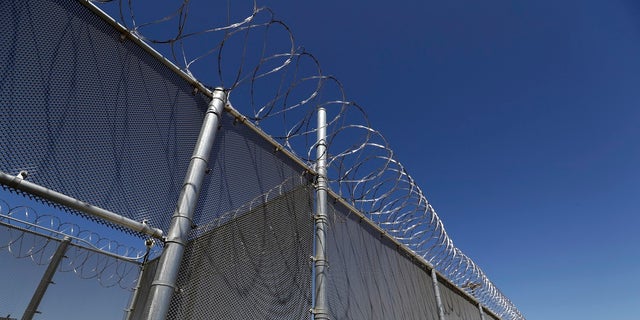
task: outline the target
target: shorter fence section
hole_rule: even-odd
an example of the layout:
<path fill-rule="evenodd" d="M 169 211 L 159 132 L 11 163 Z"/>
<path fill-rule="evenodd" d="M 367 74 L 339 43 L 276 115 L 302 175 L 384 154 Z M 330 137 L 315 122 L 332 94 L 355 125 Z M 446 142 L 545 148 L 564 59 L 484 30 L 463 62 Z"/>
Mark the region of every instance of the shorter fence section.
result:
<path fill-rule="evenodd" d="M 277 188 L 234 211 L 230 211 L 208 224 L 194 229 L 183 259 L 177 284 L 178 288 L 171 303 L 168 319 L 310 319 L 311 297 L 311 267 L 310 258 L 312 254 L 313 224 L 311 212 L 312 190 L 305 184 L 291 190 L 287 188 Z M 153 267 L 149 267 L 143 276 L 142 287 L 147 287 L 152 280 Z M 134 310 L 143 305 L 146 298 L 142 291 Z"/>
<path fill-rule="evenodd" d="M 302 69 L 321 70 L 314 57 L 291 46 L 291 52 L 262 57 L 258 68 L 243 68 L 252 76 L 239 78 L 230 87 L 241 104 L 255 108 L 251 117 L 244 117 L 229 105 L 225 105 L 193 218 L 186 251 L 169 310 L 169 319 L 309 319 L 325 305 L 311 302 L 323 295 L 312 292 L 314 281 L 322 282 L 325 259 L 316 252 L 327 251 L 327 307 L 332 319 L 488 319 L 492 314 L 484 315 L 476 300 L 511 320 L 523 317 L 462 251 L 453 247 L 436 213 L 378 132 L 370 128 L 361 107 L 347 101 L 337 80 L 318 74 L 303 75 Z M 116 24 L 86 0 L 4 0 L 0 2 L 0 41 L 0 126 L 0 171 L 10 174 L 28 173 L 28 181 L 167 232 L 210 97 L 206 88 L 153 51 L 131 32 Z M 0 314 L 22 314 L 62 239 L 69 236 L 70 242 L 39 307 L 49 319 L 117 319 L 126 308 L 129 320 L 139 318 L 153 282 L 154 263 L 144 263 L 153 253 L 131 251 L 126 243 L 146 241 L 126 228 L 81 213 L 83 228 L 67 221 L 79 216 L 46 215 L 26 207 L 10 207 L 0 200 L 0 256 L 10 254 L 20 259 L 0 259 L 2 288 L 21 287 L 0 300 Z M 324 210 L 312 210 L 324 196 L 313 197 L 312 179 L 320 190 L 325 189 L 321 160 L 315 166 L 310 152 L 315 146 L 328 162 L 329 188 L 341 195 L 331 196 L 326 236 L 314 237 L 314 218 L 324 226 Z M 271 11 L 255 8 L 249 20 L 220 30 L 225 40 L 216 48 L 230 48 L 232 34 L 246 43 L 249 30 L 263 30 L 253 17 Z M 311 108 L 327 108 L 333 115 L 329 117 L 326 141 L 314 143 Z M 250 122 L 260 123 L 262 129 L 274 128 L 285 134 L 269 136 Z M 256 84 L 257 79 L 277 88 L 274 95 Z M 233 70 L 227 62 L 218 59 L 218 67 Z M 264 26 L 285 26 L 280 21 L 270 20 Z M 363 117 L 353 123 L 349 118 L 353 113 Z M 431 269 L 433 263 L 448 279 Z M 100 287 L 114 288 L 107 295 Z M 225 57 L 245 57 L 225 52 Z M 23 267 L 25 261 L 38 268 Z"/>
<path fill-rule="evenodd" d="M 386 233 L 339 200 L 332 198 L 330 206 L 330 225 L 327 243 L 329 255 L 329 308 L 332 319 L 439 319 L 442 314 L 446 320 L 483 320 L 477 301 L 472 298 L 436 273 L 437 281 L 433 281 L 431 267 L 417 257 L 397 242 L 392 240 Z M 438 301 L 434 284 L 438 286 L 441 297 L 441 305 Z M 484 318 L 491 319 L 492 315 Z"/>
<path fill-rule="evenodd" d="M 61 221 L 55 212 L 51 214 L 39 213 L 40 209 L 24 206 L 10 206 L 4 201 L 0 200 L 0 262 L 1 267 L 0 314 L 22 319 L 39 319 L 42 312 L 49 319 L 118 319 L 123 317 L 140 273 L 140 266 L 145 254 L 144 249 L 137 251 L 133 248 L 98 235 L 95 231 L 85 231 L 77 224 Z M 50 266 L 52 273 L 52 279 L 44 277 Z M 4 193 L 3 195 L 20 200 L 27 200 Z M 56 255 L 62 259 L 54 261 Z"/>

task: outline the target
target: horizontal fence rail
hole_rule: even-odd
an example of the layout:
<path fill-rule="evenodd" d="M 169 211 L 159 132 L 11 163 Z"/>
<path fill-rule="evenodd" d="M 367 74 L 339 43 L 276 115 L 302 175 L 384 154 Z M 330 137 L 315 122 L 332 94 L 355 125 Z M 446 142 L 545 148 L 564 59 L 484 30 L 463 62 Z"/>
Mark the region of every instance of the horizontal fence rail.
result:
<path fill-rule="evenodd" d="M 486 307 L 505 319 L 524 319 L 522 315 L 514 305 L 473 261 L 454 245 L 437 213 L 403 165 L 398 161 L 384 136 L 370 125 L 363 107 L 347 99 L 343 88 L 338 80 L 323 73 L 318 60 L 310 53 L 296 46 L 292 32 L 285 22 L 278 20 L 269 8 L 260 6 L 254 1 L 237 2 L 221 6 L 219 12 L 211 17 L 211 3 L 204 1 L 187 1 L 154 16 L 144 9 L 148 2 L 139 0 L 127 2 L 98 1 L 102 9 L 110 13 L 133 34 L 168 56 L 187 74 L 196 78 L 207 86 L 221 85 L 230 90 L 229 100 L 243 113 L 248 114 L 247 119 L 262 128 L 286 148 L 312 166 L 314 161 L 315 142 L 314 109 L 319 106 L 328 109 L 327 146 L 329 158 L 327 165 L 329 183 L 332 190 L 433 266 L 457 285 L 479 300 Z M 157 35 L 174 25 L 174 33 Z M 205 14 L 210 18 L 201 18 Z"/>
<path fill-rule="evenodd" d="M 515 305 L 495 286 L 475 262 L 454 245 L 435 209 L 394 153 L 385 137 L 369 124 L 365 108 L 350 100 L 338 79 L 324 73 L 314 55 L 297 46 L 292 31 L 269 10 L 253 1 L 237 1 L 215 6 L 208 1 L 187 0 L 173 6 L 160 8 L 152 0 L 67 2 L 52 0 L 33 0 L 24 5 L 4 5 L 2 12 L 10 13 L 2 26 L 16 36 L 2 38 L 15 52 L 0 52 L 12 68 L 0 69 L 4 82 L 0 83 L 1 108 L 0 127 L 2 133 L 0 167 L 11 180 L 22 170 L 33 172 L 33 182 L 136 221 L 148 223 L 133 229 L 161 238 L 161 230 L 167 230 L 189 159 L 213 87 L 222 86 L 228 97 L 213 150 L 211 162 L 193 218 L 189 240 L 228 226 L 246 211 L 257 212 L 253 205 L 274 189 L 281 195 L 317 181 L 316 152 L 321 147 L 326 158 L 326 177 L 331 199 L 358 212 L 378 230 L 427 269 L 435 268 L 439 276 L 447 278 L 438 294 L 441 308 L 457 298 L 448 293 L 462 289 L 481 316 L 485 309 L 503 319 L 525 319 Z M 21 257 L 48 246 L 37 241 L 21 249 L 24 236 L 36 232 L 40 238 L 57 242 L 70 235 L 72 247 L 87 244 L 82 250 L 99 254 L 87 277 L 104 277 L 113 265 L 101 259 L 140 263 L 159 251 L 132 253 L 110 240 L 78 231 L 55 218 L 5 206 L 0 221 L 15 236 L 6 247 Z M 34 3 L 43 4 L 60 18 L 50 25 L 42 21 L 8 17 L 28 17 Z M 317 141 L 316 109 L 326 110 L 326 136 L 320 145 Z M 25 77 L 18 71 L 42 64 L 36 75 Z M 48 29 L 59 30 L 53 40 L 41 36 Z M 15 92 L 14 87 L 33 87 L 33 93 Z M 26 54 L 41 48 L 39 40 L 50 49 L 36 54 Z M 91 131 L 79 139 L 77 130 Z M 306 291 L 302 290 L 304 298 L 298 305 L 307 303 Z M 77 2 L 89 10 L 78 10 Z M 449 291 L 450 283 L 458 289 Z"/>
<path fill-rule="evenodd" d="M 71 209 L 79 211 L 84 213 L 130 229 L 137 232 L 143 233 L 158 239 L 163 239 L 163 231 L 159 229 L 150 227 L 145 223 L 132 220 L 109 211 L 89 204 L 57 192 L 38 185 L 25 180 L 27 173 L 23 171 L 16 176 L 12 176 L 0 171 L 0 183 L 9 187 L 14 188 L 23 192 L 37 196 L 41 198 Z"/>

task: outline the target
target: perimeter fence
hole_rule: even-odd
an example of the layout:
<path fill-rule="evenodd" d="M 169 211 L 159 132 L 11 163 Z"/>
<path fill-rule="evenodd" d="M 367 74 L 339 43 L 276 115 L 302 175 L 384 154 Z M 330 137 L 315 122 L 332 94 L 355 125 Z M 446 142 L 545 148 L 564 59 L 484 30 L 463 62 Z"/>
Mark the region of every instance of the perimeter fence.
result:
<path fill-rule="evenodd" d="M 6 206 L 0 217 L 3 229 L 2 249 L 49 265 L 61 243 L 68 243 L 67 266 L 82 278 L 97 278 L 102 285 L 124 287 L 126 318 L 147 318 L 164 286 L 174 288 L 159 275 L 167 270 L 168 253 L 178 249 L 175 290 L 166 309 L 170 319 L 306 319 L 310 318 L 353 319 L 520 319 L 524 318 L 472 260 L 453 245 L 433 207 L 393 153 L 384 137 L 370 126 L 363 108 L 348 100 L 338 80 L 324 74 L 313 55 L 297 47 L 290 29 L 267 8 L 252 2 L 228 2 L 216 10 L 209 1 L 183 1 L 177 8 L 161 8 L 152 1 L 95 1 L 100 7 L 83 0 L 11 0 L 0 3 L 0 67 L 0 166 L 5 190 L 15 191 L 31 184 L 44 190 L 34 197 L 56 211 L 53 215 L 31 214 L 28 208 Z M 201 131 L 210 116 L 215 117 L 211 153 L 199 154 Z M 315 193 L 328 190 L 327 218 L 316 212 L 321 198 Z M 318 310 L 319 286 L 326 288 L 327 310 Z M 201 186 L 184 178 L 196 176 L 196 166 L 202 166 Z M 50 196 L 57 192 L 73 200 L 62 205 Z M 319 110 L 327 110 L 327 124 L 316 125 Z M 183 215 L 182 205 L 193 206 L 192 215 Z M 217 98 L 213 86 L 222 87 L 223 98 Z M 216 98 L 225 110 L 214 110 Z M 120 244 L 125 238 L 136 250 Z M 109 214 L 96 217 L 97 208 Z M 64 291 L 78 291 L 73 284 Z M 326 138 L 317 136 L 326 129 Z"/>
<path fill-rule="evenodd" d="M 48 214 L 32 207 L 9 205 L 6 201 L 0 200 L 0 254 L 2 261 L 0 278 L 3 284 L 0 294 L 0 307 L 5 315 L 23 314 L 23 319 L 28 319 L 43 311 L 45 318 L 78 319 L 84 318 L 109 319 L 119 318 L 128 306 L 130 293 L 136 288 L 143 264 L 150 257 L 157 256 L 160 248 L 154 245 L 138 247 L 122 242 L 107 238 L 97 233 L 94 228 L 86 229 L 81 226 L 83 222 L 79 224 L 67 221 L 62 221 L 57 213 Z M 55 284 L 48 289 L 48 282 Z M 25 200 L 13 196 L 13 200 Z"/>

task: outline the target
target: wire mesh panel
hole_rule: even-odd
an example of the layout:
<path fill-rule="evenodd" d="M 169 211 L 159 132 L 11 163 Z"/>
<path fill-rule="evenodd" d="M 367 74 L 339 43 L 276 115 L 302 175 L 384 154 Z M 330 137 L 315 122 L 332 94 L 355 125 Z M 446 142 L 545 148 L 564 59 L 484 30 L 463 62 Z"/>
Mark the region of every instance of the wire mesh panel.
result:
<path fill-rule="evenodd" d="M 61 0 L 9 0 L 0 2 L 0 96 L 0 170 L 14 175 L 23 169 L 29 173 L 28 180 L 139 221 L 147 219 L 152 226 L 166 229 L 197 137 L 208 100 L 205 96 L 194 92 L 193 87 L 157 59 L 127 38 L 106 21 L 77 1 Z"/>
<path fill-rule="evenodd" d="M 437 319 L 438 313 L 432 279 L 425 267 L 413 261 L 406 255 L 391 241 L 349 209 L 335 201 L 331 206 L 331 220 L 327 242 L 329 257 L 329 308 L 333 319 Z"/>
<path fill-rule="evenodd" d="M 77 0 L 5 0 L 0 6 L 0 73 L 0 170 L 12 174 L 27 170 L 28 180 L 128 217 L 167 230 L 209 99 L 185 76 L 138 42 L 137 38 Z M 283 152 L 239 115 L 223 114 L 195 216 L 193 230 L 170 312 L 174 319 L 309 319 L 311 272 L 309 262 L 312 241 L 311 200 L 306 166 Z M 335 319 L 426 319 L 438 317 L 432 280 L 424 265 L 343 205 L 335 201 L 328 244 L 330 312 Z M 452 251 L 440 220 L 412 180 L 391 156 L 384 143 L 371 142 L 369 127 L 333 121 L 334 131 L 331 141 L 346 128 L 366 129 L 366 142 L 352 145 L 332 159 L 333 168 L 337 168 L 336 190 L 374 221 L 409 242 L 404 243 L 424 258 L 435 259 L 441 251 L 459 256 L 459 251 Z M 453 319 L 477 319 L 480 311 L 460 290 L 442 285 L 446 313 Z M 280 138 L 289 148 L 293 137 L 304 138 L 305 151 L 313 148 L 307 136 L 315 131 L 308 128 L 313 112 L 299 111 L 302 120 L 292 116 L 286 102 L 282 118 L 293 119 L 295 130 Z M 361 173 L 371 159 L 384 161 L 382 168 L 392 175 Z M 294 106 L 334 104 L 354 106 L 342 99 L 331 102 L 316 103 L 316 91 Z M 382 156 L 368 156 L 358 152 L 366 146 L 384 150 Z M 497 309 L 512 310 L 513 305 L 499 293 Z M 495 292 L 483 273 L 476 274 L 486 285 L 481 289 Z M 404 205 L 415 196 L 417 206 L 406 211 Z M 375 181 L 375 176 L 393 185 L 390 190 Z M 96 257 L 96 269 L 112 267 Z M 334 141 L 336 145 L 351 145 L 342 138 Z M 100 274 L 117 276 L 121 270 Z M 353 154 L 356 162 L 342 161 Z M 293 100 L 294 95 L 287 89 L 285 95 Z M 143 301 L 146 286 L 139 291 Z M 151 276 L 143 278 L 147 286 Z"/>
<path fill-rule="evenodd" d="M 26 169 L 31 181 L 139 221 L 146 220 L 152 225 L 166 230 L 199 132 L 209 98 L 194 91 L 194 87 L 136 44 L 121 35 L 119 31 L 77 1 L 48 0 L 2 1 L 0 26 L 6 31 L 0 38 L 0 78 L 0 170 L 13 174 Z M 222 129 L 211 157 L 212 176 L 205 182 L 200 209 L 208 207 L 207 219 L 237 207 L 294 175 L 299 175 L 306 170 L 288 158 L 276 154 L 274 146 L 228 114 L 222 118 Z"/>
<path fill-rule="evenodd" d="M 253 202 L 248 211 L 234 211 L 228 219 L 223 219 L 204 226 L 195 231 L 198 236 L 190 241 L 182 263 L 178 282 L 179 290 L 174 296 L 169 315 L 169 319 L 309 319 L 311 303 L 311 267 L 309 261 L 312 252 L 313 226 L 311 211 L 311 190 L 303 186 L 266 201 Z"/>
<path fill-rule="evenodd" d="M 481 316 L 479 308 L 476 303 L 466 299 L 458 293 L 459 291 L 455 290 L 451 285 L 440 282 L 439 286 L 446 319 L 457 320 L 481 320 Z M 491 319 L 488 315 L 485 319 Z"/>
<path fill-rule="evenodd" d="M 122 317 L 130 299 L 131 292 L 135 285 L 140 269 L 137 263 L 125 261 L 91 251 L 72 243 L 66 250 L 64 258 L 60 262 L 38 308 L 34 319 L 118 319 Z M 17 229 L 2 223 L 0 227 L 0 305 L 0 312 L 4 317 L 9 314 L 18 319 L 23 315 L 54 253 L 60 244 L 59 240 L 43 235 Z"/>
<path fill-rule="evenodd" d="M 166 229 L 173 210 L 200 127 L 208 99 L 194 90 L 193 86 L 111 24 L 77 1 L 51 0 L 3 1 L 0 5 L 0 26 L 7 31 L 0 35 L 0 138 L 0 170 L 13 174 L 23 170 L 28 171 L 30 181 L 137 220 L 148 220 L 151 225 Z M 210 226 L 223 213 L 233 210 L 276 187 L 284 194 L 293 187 L 285 181 L 300 176 L 307 170 L 281 153 L 257 133 L 226 113 L 221 120 L 221 133 L 215 144 L 210 163 L 212 169 L 205 182 L 194 223 Z M 302 212 L 286 211 L 282 214 L 305 215 L 297 217 L 308 230 L 300 233 L 264 234 L 275 254 L 289 252 L 274 249 L 295 246 L 293 260 L 276 258 L 270 272 L 285 272 L 285 278 L 265 279 L 264 290 L 278 289 L 270 305 L 263 305 L 265 312 L 278 315 L 288 313 L 297 318 L 307 318 L 310 300 L 310 271 L 307 259 L 311 254 L 309 195 L 306 195 Z M 286 228 L 293 220 L 274 218 L 263 226 L 265 232 Z M 194 312 L 195 301 L 178 310 Z M 277 202 L 272 206 L 287 209 L 286 204 Z M 293 242 L 283 241 L 289 236 Z M 288 303 L 285 295 L 292 295 Z"/>
<path fill-rule="evenodd" d="M 297 186 L 309 170 L 281 152 L 257 132 L 228 113 L 222 116 L 219 131 L 214 144 L 209 163 L 210 171 L 205 179 L 194 221 L 197 225 L 209 224 L 227 212 L 235 210 L 275 188 L 285 191 Z"/>

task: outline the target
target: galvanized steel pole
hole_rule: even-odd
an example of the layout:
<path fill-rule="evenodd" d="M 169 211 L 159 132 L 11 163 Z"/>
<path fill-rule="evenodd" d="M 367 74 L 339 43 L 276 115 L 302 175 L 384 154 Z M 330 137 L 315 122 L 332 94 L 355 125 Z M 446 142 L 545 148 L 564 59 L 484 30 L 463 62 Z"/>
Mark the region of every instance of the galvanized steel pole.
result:
<path fill-rule="evenodd" d="M 166 239 L 165 247 L 157 267 L 154 279 L 151 285 L 149 297 L 145 306 L 142 319 L 152 320 L 164 320 L 168 313 L 172 296 L 176 288 L 176 282 L 188 235 L 193 225 L 192 220 L 201 187 L 208 165 L 209 156 L 217 133 L 220 119 L 222 115 L 227 98 L 227 94 L 220 88 L 216 88 L 204 119 L 194 150 L 177 204 Z"/>
<path fill-rule="evenodd" d="M 34 294 L 23 315 L 22 320 L 31 320 L 38 311 L 38 307 L 48 287 L 52 282 L 53 277 L 60 263 L 63 258 L 71 239 L 70 237 L 65 237 L 61 242 L 55 252 Z"/>
<path fill-rule="evenodd" d="M 479 303 L 478 302 L 478 306 L 480 314 L 481 320 L 485 320 L 484 313 L 485 315 L 484 310 L 481 304 Z"/>
<path fill-rule="evenodd" d="M 158 239 L 162 239 L 163 233 L 161 229 L 151 227 L 144 223 L 136 221 L 82 201 L 39 185 L 25 180 L 26 173 L 22 172 L 17 176 L 13 176 L 0 171 L 0 183 L 8 186 L 45 199 L 92 216 L 100 218 L 110 222 L 130 229 L 139 232 L 144 233 Z"/>
<path fill-rule="evenodd" d="M 439 288 L 438 278 L 436 270 L 432 267 L 431 271 L 431 275 L 434 289 L 435 295 L 438 311 L 438 316 L 439 320 L 446 320 L 444 312 L 444 308 L 443 305 Z"/>
<path fill-rule="evenodd" d="M 314 319 L 319 320 L 330 319 L 329 314 L 326 289 L 327 283 L 328 262 L 327 258 L 326 237 L 328 225 L 327 210 L 327 192 L 328 188 L 326 162 L 327 158 L 326 131 L 327 124 L 326 119 L 326 111 L 324 107 L 319 107 L 317 111 L 317 139 L 316 154 L 317 158 L 316 167 L 317 174 L 316 199 L 315 230 L 315 249 L 314 264 L 315 276 L 314 280 L 315 286 L 315 298 L 313 310 Z"/>

